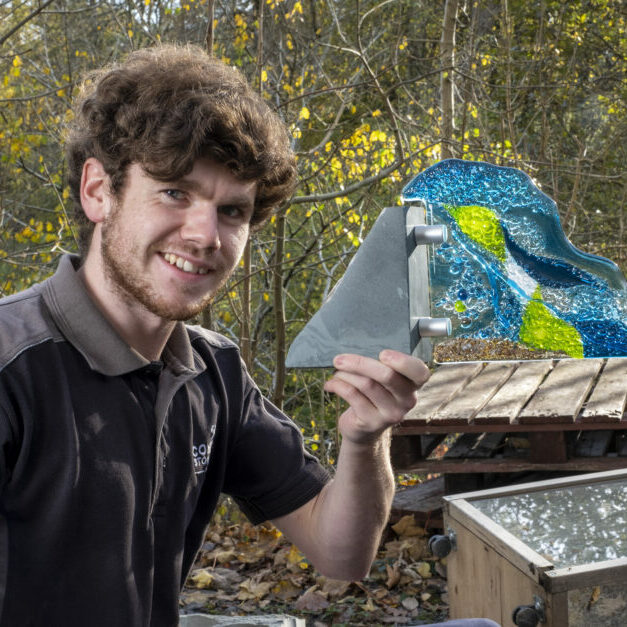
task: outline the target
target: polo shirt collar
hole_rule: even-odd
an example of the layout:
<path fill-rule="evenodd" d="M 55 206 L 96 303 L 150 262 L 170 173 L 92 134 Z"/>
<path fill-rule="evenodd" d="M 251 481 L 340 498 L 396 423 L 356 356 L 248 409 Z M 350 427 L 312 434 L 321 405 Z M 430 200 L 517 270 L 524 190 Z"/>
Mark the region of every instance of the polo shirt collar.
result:
<path fill-rule="evenodd" d="M 63 255 L 54 275 L 44 283 L 43 297 L 55 322 L 65 337 L 85 358 L 92 369 L 108 376 L 117 376 L 145 367 L 151 363 L 124 341 L 91 299 L 76 271 L 79 265 L 79 258 L 74 255 Z M 190 374 L 204 368 L 204 365 L 194 359 L 194 354 L 185 325 L 181 322 L 177 322 L 163 352 L 163 361 L 176 374 Z"/>

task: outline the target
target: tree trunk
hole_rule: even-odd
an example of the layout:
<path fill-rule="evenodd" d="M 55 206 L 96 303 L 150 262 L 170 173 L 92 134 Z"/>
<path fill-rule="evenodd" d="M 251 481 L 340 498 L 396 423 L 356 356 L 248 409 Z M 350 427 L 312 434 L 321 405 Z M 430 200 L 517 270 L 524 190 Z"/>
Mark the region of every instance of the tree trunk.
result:
<path fill-rule="evenodd" d="M 213 24 L 214 20 L 214 0 L 208 0 L 208 22 L 205 43 L 207 52 L 211 55 L 213 55 L 214 30 Z M 212 323 L 211 304 L 208 304 L 202 312 L 201 317 L 201 323 L 203 327 L 212 330 Z"/>
<path fill-rule="evenodd" d="M 209 54 L 213 56 L 214 36 L 214 0 L 208 0 L 208 5 L 207 9 L 208 21 L 205 41 L 206 49 Z"/>
<path fill-rule="evenodd" d="M 251 331 L 252 327 L 251 320 L 251 243 L 249 239 L 246 245 L 243 257 L 243 277 L 241 285 L 241 297 L 242 309 L 240 331 L 240 350 L 242 358 L 248 369 L 250 370 L 252 366 L 252 342 Z"/>
<path fill-rule="evenodd" d="M 502 0 L 502 30 L 506 48 L 506 79 L 505 84 L 506 108 L 505 115 L 507 126 L 507 134 L 514 156 L 514 165 L 518 167 L 517 148 L 517 142 L 515 136 L 513 114 L 512 89 L 512 78 L 513 74 L 512 61 L 512 22 L 509 10 L 508 0 Z M 505 151 L 505 142 L 503 139 L 503 151 Z"/>
<path fill-rule="evenodd" d="M 273 402 L 280 410 L 283 406 L 286 369 L 285 368 L 286 340 L 286 328 L 283 286 L 283 265 L 285 230 L 285 215 L 282 211 L 276 218 L 275 249 L 275 260 L 273 276 L 273 297 L 275 324 L 275 369 Z"/>
<path fill-rule="evenodd" d="M 442 142 L 441 155 L 443 159 L 454 157 L 452 145 L 454 124 L 454 86 L 453 75 L 455 40 L 458 0 L 446 0 L 444 11 L 442 34 L 440 44 L 441 68 L 440 82 L 441 92 L 441 109 L 442 113 L 441 132 Z"/>

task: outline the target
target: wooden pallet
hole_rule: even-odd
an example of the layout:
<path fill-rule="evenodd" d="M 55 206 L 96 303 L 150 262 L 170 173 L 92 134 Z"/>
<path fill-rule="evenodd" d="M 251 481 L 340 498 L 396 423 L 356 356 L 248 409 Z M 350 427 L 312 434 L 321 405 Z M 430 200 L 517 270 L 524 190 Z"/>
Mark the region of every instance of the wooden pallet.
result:
<path fill-rule="evenodd" d="M 627 467 L 627 358 L 560 360 L 448 364 L 438 366 L 422 389 L 417 403 L 400 426 L 395 429 L 392 442 L 393 464 L 397 470 L 458 473 L 471 472 L 515 472 L 531 470 L 553 470 L 594 471 Z"/>

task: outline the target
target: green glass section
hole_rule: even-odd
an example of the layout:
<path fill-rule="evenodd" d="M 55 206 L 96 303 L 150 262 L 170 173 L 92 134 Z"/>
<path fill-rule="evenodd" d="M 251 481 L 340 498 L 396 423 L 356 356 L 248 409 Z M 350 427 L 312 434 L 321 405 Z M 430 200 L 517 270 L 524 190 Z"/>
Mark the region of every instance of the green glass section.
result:
<path fill-rule="evenodd" d="M 580 358 L 584 357 L 583 344 L 580 333 L 571 325 L 552 314 L 543 302 L 539 285 L 533 295 L 533 299 L 528 304 L 523 314 L 522 321 L 519 332 L 519 340 L 525 344 L 538 349 L 563 352 L 572 357 Z"/>
<path fill-rule="evenodd" d="M 444 205 L 447 211 L 453 216 L 461 231 L 475 242 L 496 256 L 500 261 L 504 262 L 506 258 L 506 250 L 504 234 L 498 218 L 494 211 L 486 207 L 476 205 L 460 206 Z"/>

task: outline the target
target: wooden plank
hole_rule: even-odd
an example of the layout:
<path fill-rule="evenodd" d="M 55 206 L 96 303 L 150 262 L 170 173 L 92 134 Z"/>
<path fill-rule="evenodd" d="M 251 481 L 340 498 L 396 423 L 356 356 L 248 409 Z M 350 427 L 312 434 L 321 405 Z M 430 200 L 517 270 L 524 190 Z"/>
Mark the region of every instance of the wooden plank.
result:
<path fill-rule="evenodd" d="M 568 592 L 554 593 L 556 592 L 550 594 L 547 605 L 545 609 L 546 615 L 546 624 L 541 623 L 542 627 L 556 627 L 569 624 Z"/>
<path fill-rule="evenodd" d="M 439 366 L 432 374 L 430 378 L 420 389 L 417 403 L 408 413 L 405 418 L 406 421 L 427 422 L 435 413 L 461 390 L 468 382 L 473 377 L 483 368 L 483 363 L 473 363 L 453 364 Z"/>
<path fill-rule="evenodd" d="M 520 362 L 516 364 L 516 369 L 511 376 L 474 418 L 476 424 L 492 424 L 496 423 L 505 424 L 513 422 L 524 405 L 528 402 L 553 366 L 553 362 L 549 360 L 543 361 L 536 361 Z"/>
<path fill-rule="evenodd" d="M 622 581 L 627 588 L 627 557 L 618 557 L 616 559 L 580 565 L 575 565 L 543 572 L 542 580 L 547 590 L 551 592 L 558 592 L 575 589 L 589 585 L 593 582 L 600 585 Z"/>
<path fill-rule="evenodd" d="M 447 577 L 449 601 L 449 618 L 454 619 L 478 616 L 490 619 L 504 626 L 512 625 L 511 616 L 513 608 L 533 602 L 534 595 L 544 598 L 545 594 L 539 583 L 527 575 L 527 564 L 524 571 L 513 565 L 491 546 L 485 543 L 482 532 L 474 529 L 470 530 L 451 516 L 445 516 L 445 528 L 453 530 L 456 535 L 457 547 L 447 558 Z"/>
<path fill-rule="evenodd" d="M 529 461 L 536 463 L 549 462 L 562 463 L 568 459 L 565 434 L 562 430 L 548 433 L 536 432 L 531 431 L 528 435 L 530 445 L 528 457 Z"/>
<path fill-rule="evenodd" d="M 508 458 L 500 456 L 489 458 L 442 459 L 438 460 L 431 459 L 418 461 L 413 465 L 403 468 L 403 472 L 428 473 L 451 473 L 455 474 L 470 473 L 512 473 L 534 471 L 569 473 L 611 471 L 623 470 L 627 465 L 624 457 L 615 456 L 576 458 L 571 458 L 564 462 L 545 461 L 541 462 L 533 462 L 521 457 Z"/>
<path fill-rule="evenodd" d="M 458 459 L 467 457 L 479 438 L 483 434 L 471 433 L 465 433 L 460 435 L 454 443 L 444 455 L 443 459 Z"/>
<path fill-rule="evenodd" d="M 426 514 L 442 508 L 442 498 L 445 492 L 444 477 L 438 477 L 396 492 L 392 504 L 392 511 L 399 513 L 421 513 Z"/>
<path fill-rule="evenodd" d="M 627 404 L 627 359 L 621 358 L 610 358 L 606 363 L 594 389 L 582 411 L 581 417 L 582 421 L 599 422 L 618 421 L 622 420 Z"/>
<path fill-rule="evenodd" d="M 585 486 L 627 479 L 627 468 L 623 467 L 620 471 L 608 471 L 582 475 L 573 475 L 564 477 L 552 478 L 539 481 L 531 481 L 504 486 L 446 496 L 447 502 L 451 501 L 465 500 L 471 502 L 476 499 L 492 498 L 513 496 L 533 492 L 546 491 L 558 488 Z"/>
<path fill-rule="evenodd" d="M 486 433 L 482 434 L 472 449 L 468 454 L 468 458 L 485 458 L 492 457 L 497 450 L 499 450 L 507 434 L 503 432 L 495 432 L 491 433 Z"/>
<path fill-rule="evenodd" d="M 518 421 L 523 424 L 541 423 L 546 421 L 572 423 L 578 415 L 582 405 L 586 398 L 603 363 L 602 359 L 567 359 L 558 361 L 553 369 L 526 406 L 520 412 Z"/>
<path fill-rule="evenodd" d="M 622 581 L 614 579 L 602 585 L 598 585 L 598 577 L 594 576 L 580 588 L 568 591 L 568 625 L 584 625 L 588 627 L 626 626 L 627 622 L 627 578 L 623 577 Z M 605 572 L 601 576 L 605 576 Z"/>
<path fill-rule="evenodd" d="M 575 448 L 575 456 L 580 457 L 597 457 L 604 456 L 609 449 L 614 433 L 612 430 L 600 430 L 598 431 L 590 431 L 581 433 Z"/>
<path fill-rule="evenodd" d="M 445 529 L 455 532 L 458 549 L 453 551 L 446 557 L 447 569 L 447 581 L 449 604 L 449 618 L 453 619 L 477 616 L 492 620 L 501 624 L 501 610 L 500 606 L 501 596 L 499 571 L 501 557 L 490 548 L 486 549 L 478 537 L 456 521 L 445 515 L 444 521 Z"/>
<path fill-rule="evenodd" d="M 490 432 L 528 433 L 531 429 L 535 432 L 568 431 L 597 430 L 606 426 L 617 431 L 627 431 L 627 419 L 618 422 L 602 423 L 583 422 L 579 420 L 570 423 L 558 422 L 550 422 L 534 423 L 532 427 L 527 424 L 514 423 L 510 424 L 487 423 L 483 424 L 475 424 L 474 421 L 461 427 L 444 424 L 411 421 L 402 423 L 393 430 L 394 437 L 417 434 L 432 433 L 473 432 L 477 433 Z"/>
<path fill-rule="evenodd" d="M 492 397 L 504 382 L 508 379 L 515 367 L 513 363 L 507 362 L 491 362 L 466 385 L 462 393 L 458 393 L 451 401 L 439 409 L 431 416 L 430 423 L 458 425 L 468 424 L 475 415 Z"/>

